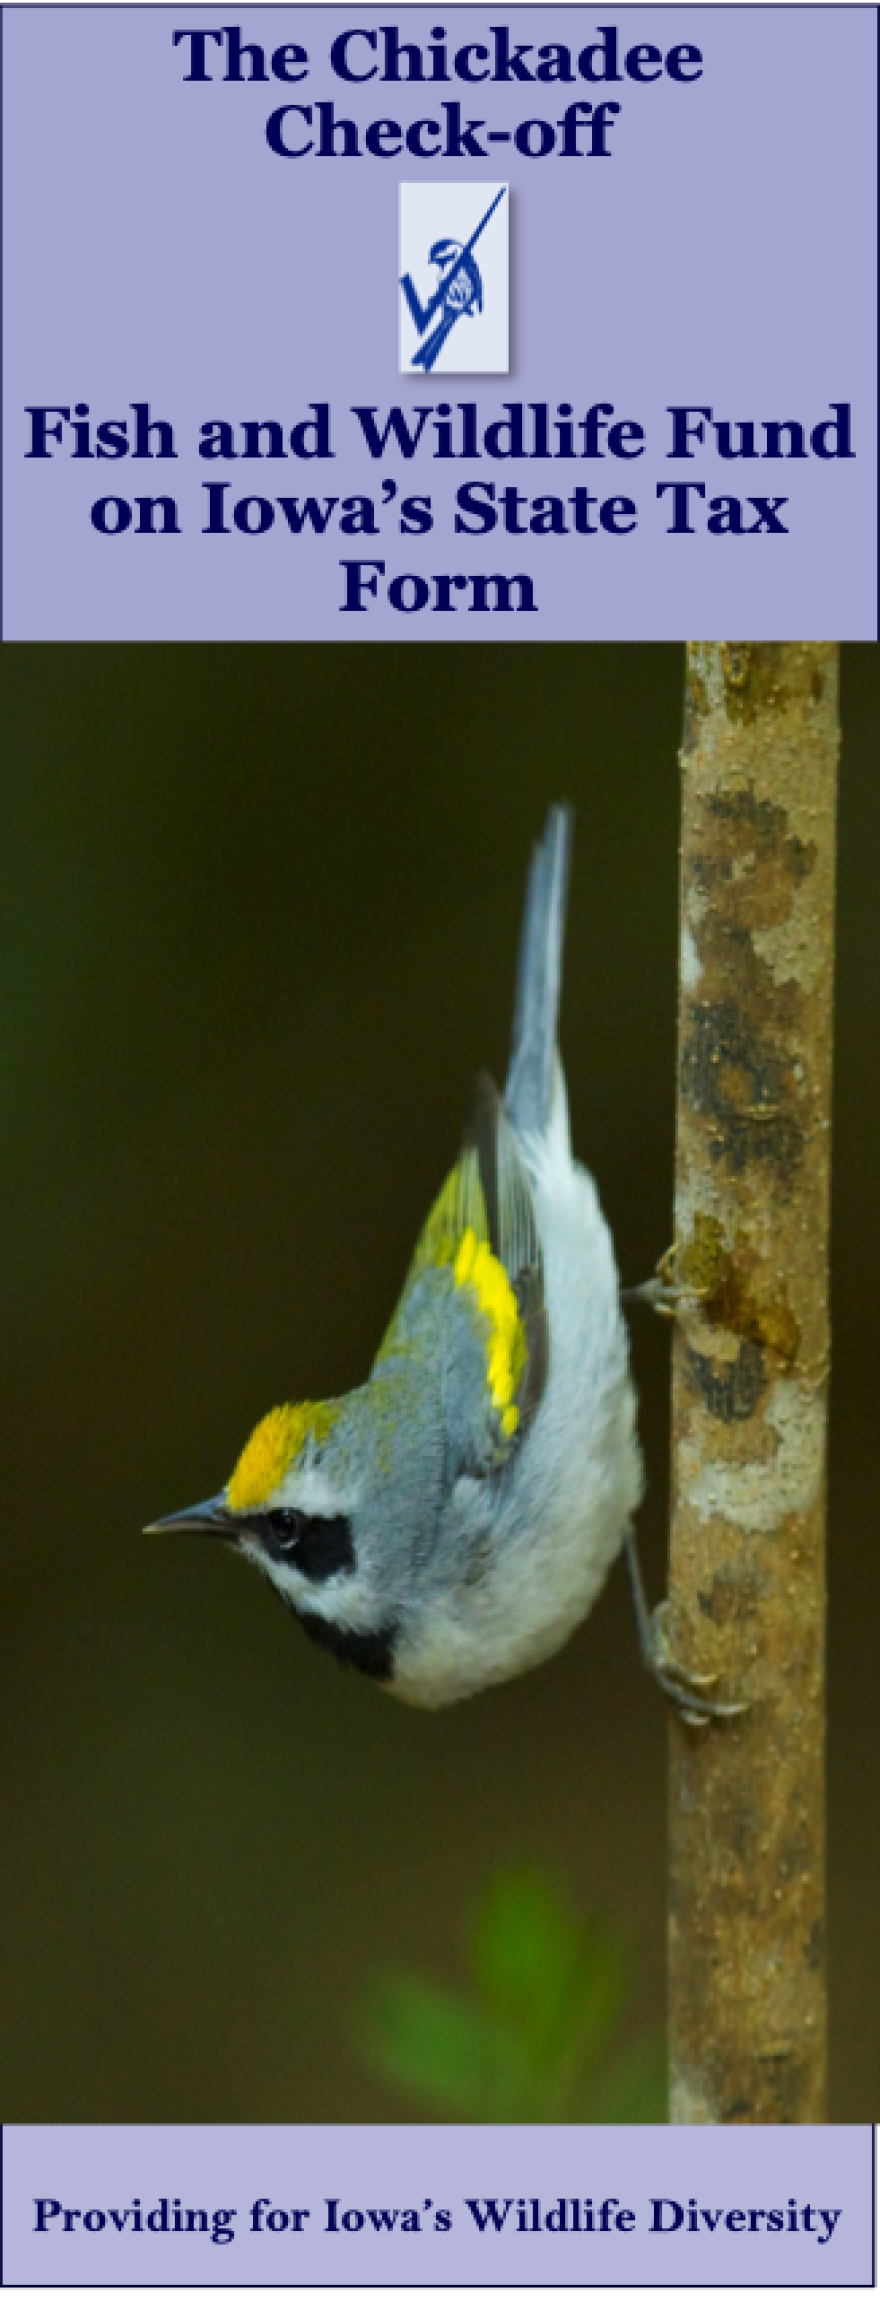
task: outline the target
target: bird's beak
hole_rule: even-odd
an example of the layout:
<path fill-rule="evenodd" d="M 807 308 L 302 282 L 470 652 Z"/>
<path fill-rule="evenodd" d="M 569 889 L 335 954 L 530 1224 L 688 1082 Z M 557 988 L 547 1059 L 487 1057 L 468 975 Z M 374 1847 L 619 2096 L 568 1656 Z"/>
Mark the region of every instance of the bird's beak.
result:
<path fill-rule="evenodd" d="M 146 1534 L 185 1532 L 211 1535 L 229 1540 L 236 1539 L 236 1527 L 233 1514 L 228 1508 L 222 1493 L 207 1501 L 167 1516 L 146 1526 L 143 1530 Z"/>

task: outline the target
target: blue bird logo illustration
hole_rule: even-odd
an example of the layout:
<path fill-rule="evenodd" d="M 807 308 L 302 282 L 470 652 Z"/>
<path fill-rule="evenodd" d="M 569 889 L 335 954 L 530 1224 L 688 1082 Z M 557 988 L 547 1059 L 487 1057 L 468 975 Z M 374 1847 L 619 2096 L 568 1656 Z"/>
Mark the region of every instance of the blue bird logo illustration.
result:
<path fill-rule="evenodd" d="M 485 306 L 482 277 L 472 251 L 504 196 L 507 186 L 502 186 L 465 245 L 449 237 L 433 241 L 428 260 L 438 268 L 440 276 L 434 295 L 423 306 L 409 272 L 402 277 L 400 284 L 417 332 L 424 339 L 413 357 L 412 365 L 430 373 L 453 327 L 464 314 L 472 318 Z M 427 336 L 425 331 L 436 318 L 436 324 Z"/>

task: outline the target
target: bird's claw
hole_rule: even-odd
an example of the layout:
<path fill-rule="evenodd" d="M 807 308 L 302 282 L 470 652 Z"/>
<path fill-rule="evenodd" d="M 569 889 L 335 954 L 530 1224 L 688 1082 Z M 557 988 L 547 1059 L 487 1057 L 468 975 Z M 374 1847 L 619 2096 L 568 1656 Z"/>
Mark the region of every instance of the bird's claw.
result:
<path fill-rule="evenodd" d="M 640 1285 L 622 1290 L 622 1300 L 642 1300 L 659 1315 L 670 1318 L 676 1316 L 684 1304 L 697 1304 L 706 1298 L 707 1289 L 693 1284 L 677 1283 L 673 1275 L 679 1249 L 677 1243 L 673 1243 L 660 1259 L 652 1277 Z"/>
<path fill-rule="evenodd" d="M 717 1683 L 719 1673 L 715 1671 L 700 1673 L 688 1668 L 676 1659 L 670 1648 L 667 1628 L 669 1609 L 668 1600 L 663 1600 L 655 1608 L 649 1619 L 649 1637 L 652 1650 L 649 1659 L 656 1668 L 684 1687 L 697 1691 L 708 1688 Z"/>
<path fill-rule="evenodd" d="M 698 1672 L 685 1665 L 670 1651 L 667 1628 L 668 1604 L 664 1600 L 648 1618 L 645 1652 L 646 1665 L 659 1688 L 675 1709 L 682 1722 L 693 1727 L 705 1727 L 714 1720 L 726 1720 L 743 1714 L 751 1706 L 744 1702 L 728 1703 L 720 1702 L 710 1696 L 709 1689 L 717 1683 L 718 1671 Z"/>
<path fill-rule="evenodd" d="M 690 1285 L 675 1285 L 656 1274 L 652 1279 L 635 1288 L 624 1290 L 624 1299 L 637 1299 L 643 1301 L 661 1317 L 672 1318 L 678 1315 L 683 1305 L 700 1303 L 706 1296 L 706 1290 Z"/>
<path fill-rule="evenodd" d="M 640 1646 L 644 1661 L 656 1684 L 684 1723 L 692 1727 L 703 1727 L 714 1721 L 722 1722 L 742 1715 L 751 1706 L 747 1703 L 724 1703 L 713 1699 L 707 1690 L 717 1682 L 717 1672 L 700 1673 L 686 1667 L 671 1652 L 667 1628 L 668 1604 L 665 1600 L 651 1613 L 646 1602 L 634 1536 L 630 1533 L 627 1538 L 626 1549 L 635 1606 Z"/>

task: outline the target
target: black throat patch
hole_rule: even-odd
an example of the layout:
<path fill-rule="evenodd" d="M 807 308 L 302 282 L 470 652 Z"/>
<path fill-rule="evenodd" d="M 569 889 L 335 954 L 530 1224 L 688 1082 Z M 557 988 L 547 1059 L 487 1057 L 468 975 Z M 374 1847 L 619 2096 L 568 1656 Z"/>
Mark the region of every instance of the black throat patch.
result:
<path fill-rule="evenodd" d="M 394 1653 L 397 1635 L 396 1625 L 390 1625 L 377 1631 L 358 1631 L 326 1620 L 317 1614 L 302 1612 L 293 1607 L 297 1619 L 311 1640 L 331 1653 L 339 1662 L 351 1665 L 380 1682 L 390 1682 L 394 1673 Z"/>

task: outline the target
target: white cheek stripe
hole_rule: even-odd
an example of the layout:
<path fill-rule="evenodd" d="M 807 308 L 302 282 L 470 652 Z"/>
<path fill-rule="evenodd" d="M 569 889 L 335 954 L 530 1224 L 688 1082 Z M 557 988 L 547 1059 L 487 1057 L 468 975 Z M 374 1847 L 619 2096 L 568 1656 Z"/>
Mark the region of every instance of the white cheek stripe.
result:
<path fill-rule="evenodd" d="M 239 1545 L 241 1552 L 300 1613 L 308 1613 L 342 1628 L 363 1631 L 375 1630 L 377 1607 L 371 1582 L 362 1567 L 356 1565 L 354 1573 L 343 1571 L 318 1584 L 297 1571 L 294 1563 L 270 1559 L 253 1535 L 244 1534 Z"/>

